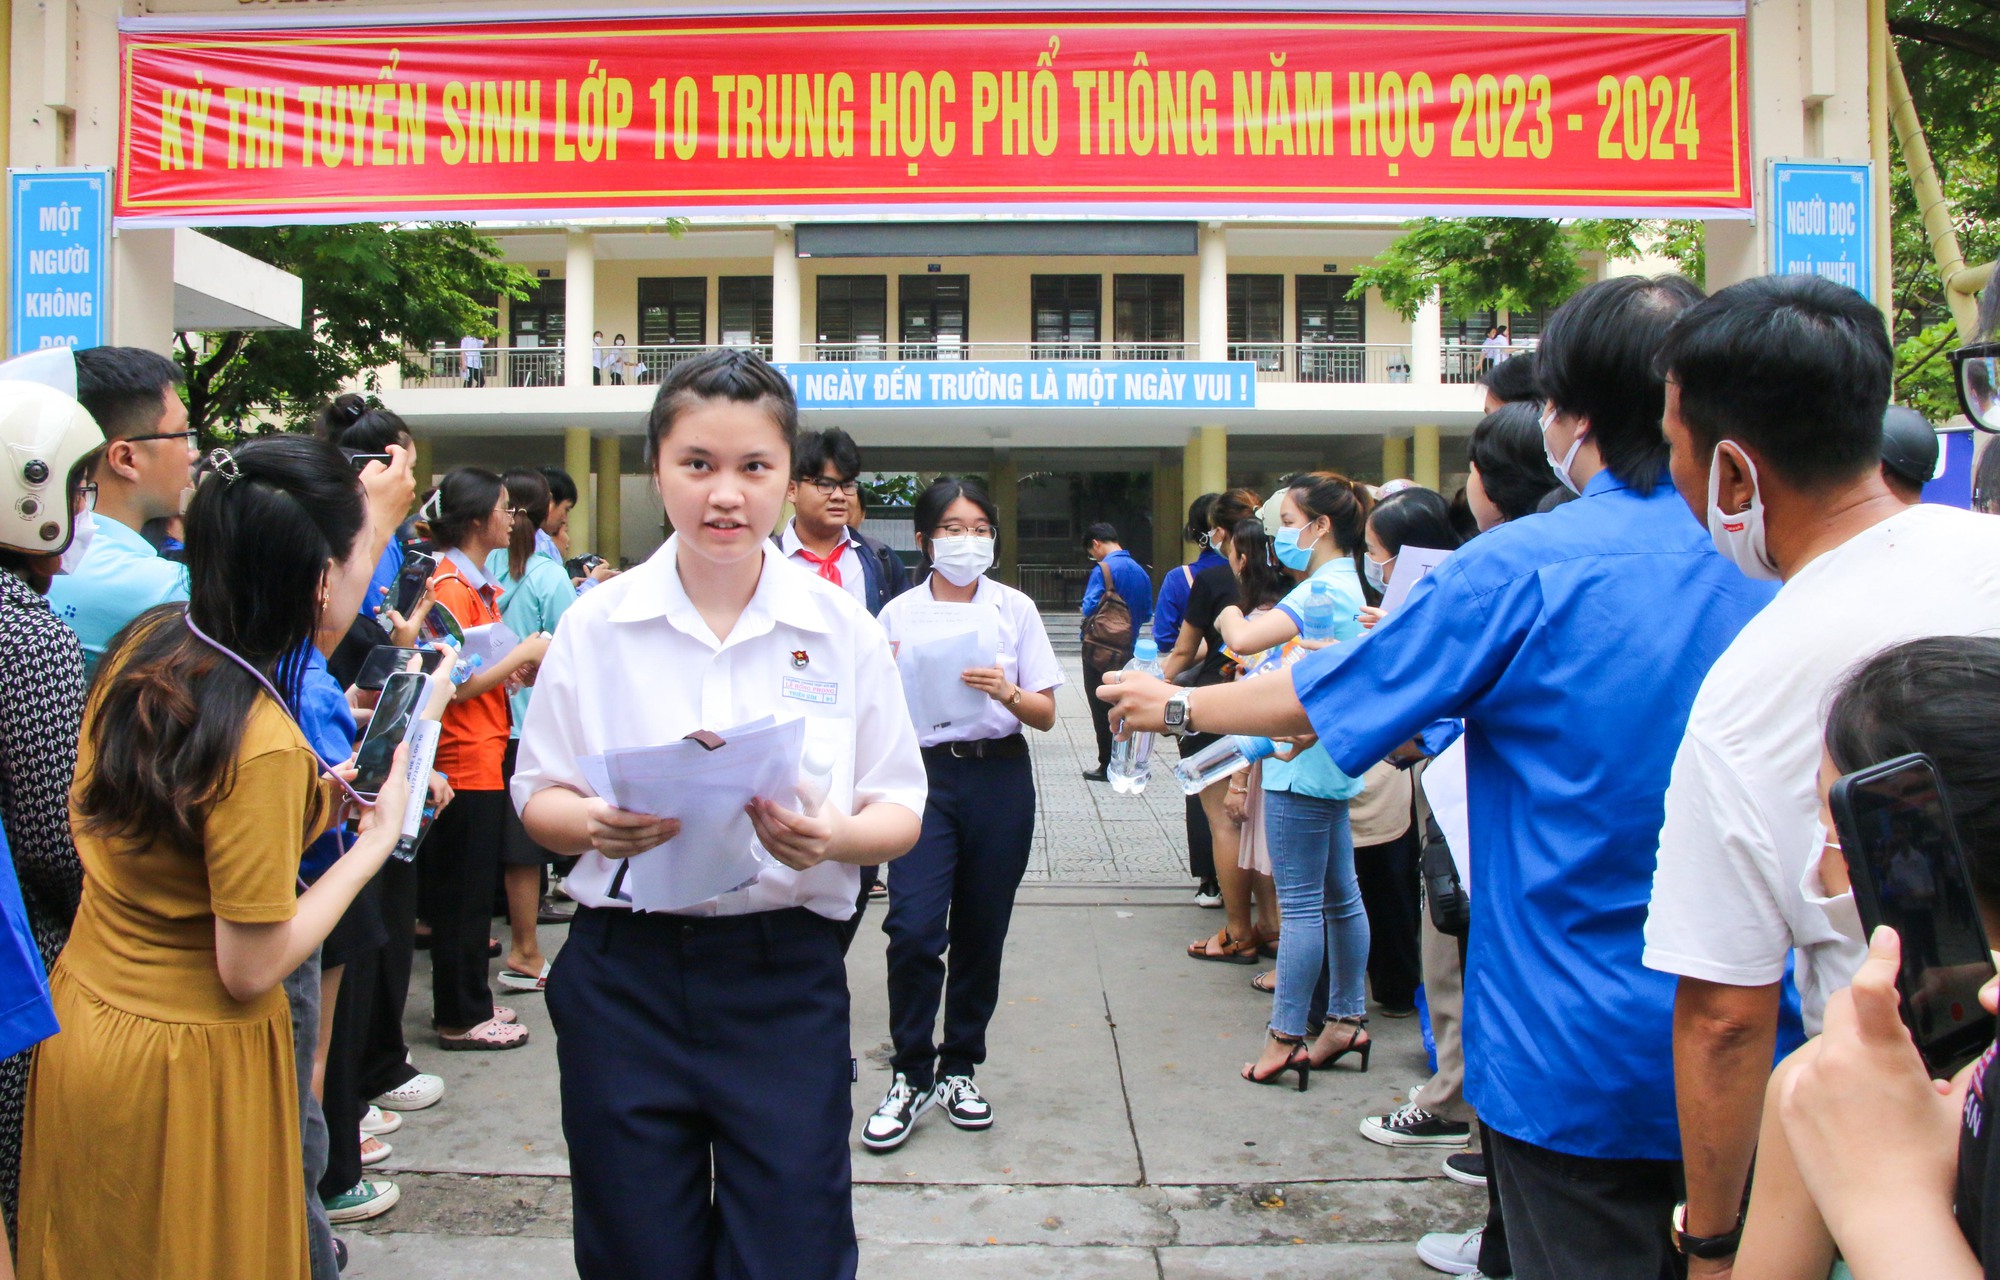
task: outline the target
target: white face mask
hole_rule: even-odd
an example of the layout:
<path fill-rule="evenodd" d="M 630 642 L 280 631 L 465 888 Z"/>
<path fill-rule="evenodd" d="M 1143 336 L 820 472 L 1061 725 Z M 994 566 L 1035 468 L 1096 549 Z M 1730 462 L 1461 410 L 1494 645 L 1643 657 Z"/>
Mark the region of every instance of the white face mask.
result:
<path fill-rule="evenodd" d="M 63 574 L 74 574 L 83 562 L 96 533 L 93 511 L 86 507 L 74 517 L 71 541 L 68 547 L 61 553 L 58 571 Z"/>
<path fill-rule="evenodd" d="M 1395 556 L 1379 562 L 1372 557 L 1363 555 L 1363 571 L 1368 584 L 1378 592 L 1386 591 L 1388 567 L 1394 562 Z"/>
<path fill-rule="evenodd" d="M 1719 507 L 1720 459 L 1725 442 L 1718 443 L 1712 458 L 1707 495 L 1707 524 L 1712 539 L 1719 553 L 1751 580 L 1776 581 L 1780 575 L 1767 550 L 1763 508 L 1755 464 L 1732 444 L 1731 450 L 1741 461 L 1751 479 L 1752 495 L 1747 509 L 1737 514 L 1724 514 Z"/>
<path fill-rule="evenodd" d="M 932 567 L 949 582 L 958 587 L 970 586 L 993 565 L 995 556 L 995 540 L 970 535 L 934 538 L 930 547 Z"/>
<path fill-rule="evenodd" d="M 1545 456 L 1555 476 L 1563 487 L 1574 495 L 1581 496 L 1581 488 L 1570 475 L 1570 468 L 1584 440 L 1582 432 L 1575 437 L 1564 456 L 1559 461 L 1548 447 L 1547 435 L 1557 416 L 1556 409 L 1552 405 L 1544 410 L 1540 425 L 1544 446 Z"/>

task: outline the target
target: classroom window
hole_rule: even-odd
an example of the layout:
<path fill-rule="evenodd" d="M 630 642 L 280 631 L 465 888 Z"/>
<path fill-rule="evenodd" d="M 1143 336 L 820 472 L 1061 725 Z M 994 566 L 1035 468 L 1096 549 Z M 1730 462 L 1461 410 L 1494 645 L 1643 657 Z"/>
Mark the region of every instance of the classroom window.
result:
<path fill-rule="evenodd" d="M 640 346 L 703 346 L 707 340 L 707 282 L 705 277 L 678 277 L 674 278 L 642 278 L 638 280 L 639 342 Z"/>
<path fill-rule="evenodd" d="M 901 275 L 899 282 L 900 339 L 903 359 L 963 359 L 968 330 L 969 277 L 965 275 Z"/>
<path fill-rule="evenodd" d="M 1297 339 L 1299 343 L 1299 380 L 1303 382 L 1361 382 L 1366 380 L 1366 315 L 1364 299 L 1347 297 L 1355 279 L 1351 276 L 1322 274 L 1296 276 Z"/>
<path fill-rule="evenodd" d="M 817 310 L 817 331 L 821 360 L 876 360 L 884 358 L 887 329 L 887 278 L 879 276 L 823 276 L 818 279 Z"/>
<path fill-rule="evenodd" d="M 1114 279 L 1114 341 L 1117 345 L 1116 358 L 1151 360 L 1179 359 L 1184 338 L 1184 279 L 1183 275 L 1115 275 Z"/>
<path fill-rule="evenodd" d="M 769 359 L 773 337 L 773 307 L 772 278 L 768 276 L 726 276 L 718 278 L 719 341 L 724 346 L 753 347 Z"/>
<path fill-rule="evenodd" d="M 1229 359 L 1254 361 L 1260 370 L 1281 370 L 1284 366 L 1284 280 L 1281 274 L 1230 274 L 1227 279 L 1227 315 Z"/>
<path fill-rule="evenodd" d="M 1034 275 L 1031 284 L 1035 359 L 1098 359 L 1101 330 L 1102 278 L 1096 275 Z"/>

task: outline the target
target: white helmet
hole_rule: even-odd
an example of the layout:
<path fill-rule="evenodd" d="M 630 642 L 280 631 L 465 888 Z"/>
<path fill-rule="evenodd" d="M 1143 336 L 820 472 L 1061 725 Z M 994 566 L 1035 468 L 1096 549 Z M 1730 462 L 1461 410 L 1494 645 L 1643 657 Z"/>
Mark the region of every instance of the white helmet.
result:
<path fill-rule="evenodd" d="M 0 548 L 31 554 L 57 554 L 69 547 L 73 530 L 66 484 L 75 465 L 106 442 L 102 432 L 88 411 L 74 398 L 35 382 L 0 380 L 0 504 Z"/>

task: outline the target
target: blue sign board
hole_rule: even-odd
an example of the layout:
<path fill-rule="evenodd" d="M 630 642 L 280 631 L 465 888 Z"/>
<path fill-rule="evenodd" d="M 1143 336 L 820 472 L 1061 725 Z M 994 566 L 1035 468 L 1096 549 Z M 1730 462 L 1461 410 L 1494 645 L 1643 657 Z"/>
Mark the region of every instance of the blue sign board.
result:
<path fill-rule="evenodd" d="M 1771 271 L 1781 275 L 1818 275 L 1846 285 L 1872 299 L 1875 295 L 1875 234 L 1873 170 L 1867 163 L 1773 161 L 1770 178 Z"/>
<path fill-rule="evenodd" d="M 1034 408 L 1127 407 L 1201 409 L 1255 407 L 1255 365 L 1251 362 L 1057 360 L 1053 361 L 957 361 L 788 363 L 776 366 L 791 380 L 800 409 L 875 408 Z"/>
<path fill-rule="evenodd" d="M 107 170 L 9 171 L 10 243 L 9 247 L 10 297 L 9 354 L 56 346 L 91 347 L 105 343 L 110 225 L 110 175 Z"/>

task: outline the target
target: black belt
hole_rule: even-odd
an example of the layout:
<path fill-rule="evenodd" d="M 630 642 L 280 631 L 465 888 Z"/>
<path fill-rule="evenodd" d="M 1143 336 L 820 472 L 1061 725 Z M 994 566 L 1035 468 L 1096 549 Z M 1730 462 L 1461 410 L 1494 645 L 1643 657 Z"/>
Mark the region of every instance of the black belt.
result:
<path fill-rule="evenodd" d="M 1018 733 L 1004 738 L 975 740 L 941 743 L 921 749 L 926 760 L 951 758 L 960 759 L 1015 759 L 1028 757 L 1029 749 L 1025 736 Z"/>

